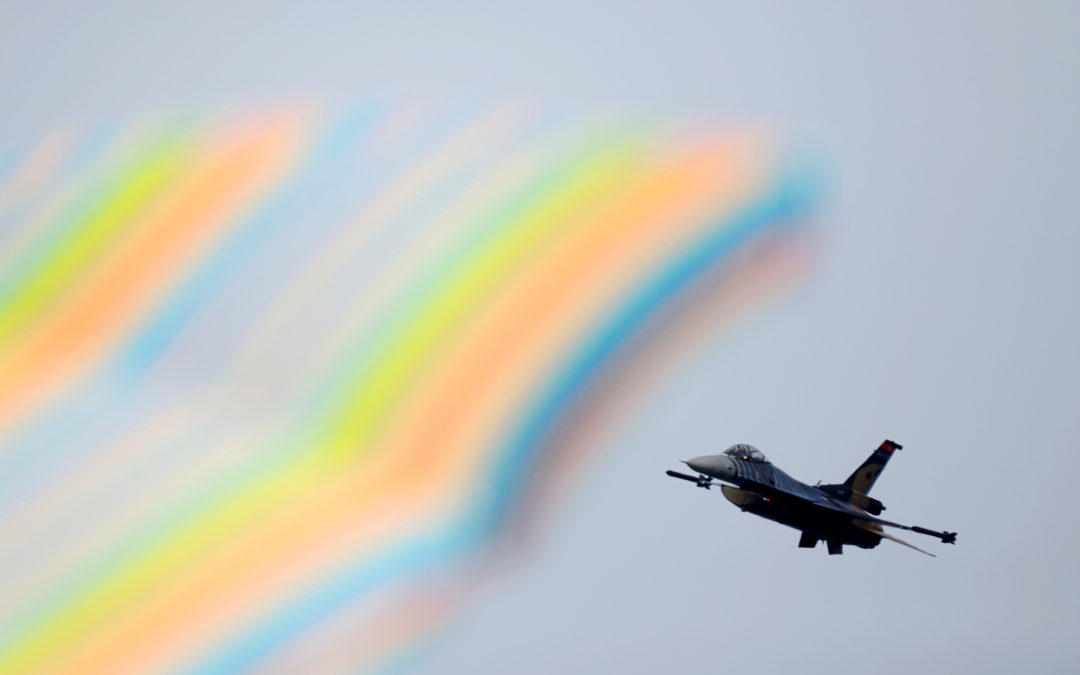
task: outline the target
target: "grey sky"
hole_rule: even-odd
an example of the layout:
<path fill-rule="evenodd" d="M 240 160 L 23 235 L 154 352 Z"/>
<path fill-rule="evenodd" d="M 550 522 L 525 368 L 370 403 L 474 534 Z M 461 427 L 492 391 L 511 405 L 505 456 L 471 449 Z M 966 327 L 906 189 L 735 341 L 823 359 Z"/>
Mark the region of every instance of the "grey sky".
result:
<path fill-rule="evenodd" d="M 1074 3 L 962 2 L 603 2 L 587 3 L 293 3 L 7 2 L 0 11 L 0 138 L 5 148 L 63 122 L 116 117 L 153 107 L 199 106 L 237 100 L 427 92 L 453 96 L 582 101 L 772 124 L 827 161 L 830 186 L 820 216 L 820 260 L 808 283 L 772 311 L 690 355 L 609 436 L 519 564 L 491 578 L 420 671 L 433 673 L 754 672 L 1075 672 L 1080 665 L 1076 472 L 1080 471 L 1080 356 L 1077 349 L 1080 228 L 1080 6 Z M 797 532 L 741 514 L 721 498 L 662 476 L 676 461 L 749 441 L 797 479 L 841 480 L 886 436 L 905 445 L 874 489 L 898 521 L 960 531 L 957 548 L 928 544 L 937 560 L 891 544 L 837 557 L 796 549 Z"/>

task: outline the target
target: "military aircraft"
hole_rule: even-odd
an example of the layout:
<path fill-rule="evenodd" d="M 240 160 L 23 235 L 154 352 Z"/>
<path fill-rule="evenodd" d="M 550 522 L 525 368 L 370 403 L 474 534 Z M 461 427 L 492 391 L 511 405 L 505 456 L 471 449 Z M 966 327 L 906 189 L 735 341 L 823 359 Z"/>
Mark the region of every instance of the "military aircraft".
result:
<path fill-rule="evenodd" d="M 845 544 L 867 549 L 874 548 L 885 538 L 930 555 L 934 555 L 886 532 L 885 527 L 897 528 L 937 537 L 944 543 L 955 544 L 957 533 L 936 531 L 917 526 L 907 526 L 877 518 L 886 508 L 879 500 L 869 497 L 869 491 L 895 451 L 903 446 L 886 439 L 844 483 L 810 486 L 792 478 L 769 462 L 759 450 L 747 444 L 733 445 L 722 454 L 697 457 L 684 463 L 698 473 L 697 477 L 669 470 L 667 475 L 689 481 L 707 489 L 718 485 L 726 498 L 742 510 L 802 531 L 798 546 L 811 549 L 824 539 L 830 555 L 842 554 Z M 734 485 L 715 483 L 714 478 Z"/>

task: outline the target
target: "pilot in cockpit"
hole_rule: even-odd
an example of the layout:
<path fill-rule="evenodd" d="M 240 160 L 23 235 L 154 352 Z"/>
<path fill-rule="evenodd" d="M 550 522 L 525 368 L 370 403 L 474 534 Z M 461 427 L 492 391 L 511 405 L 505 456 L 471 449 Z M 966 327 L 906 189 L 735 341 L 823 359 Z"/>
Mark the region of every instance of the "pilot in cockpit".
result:
<path fill-rule="evenodd" d="M 759 450 L 752 446 L 747 444 L 736 444 L 725 450 L 723 454 L 737 459 L 741 459 L 747 461 L 763 463 L 769 463 L 763 454 Z"/>

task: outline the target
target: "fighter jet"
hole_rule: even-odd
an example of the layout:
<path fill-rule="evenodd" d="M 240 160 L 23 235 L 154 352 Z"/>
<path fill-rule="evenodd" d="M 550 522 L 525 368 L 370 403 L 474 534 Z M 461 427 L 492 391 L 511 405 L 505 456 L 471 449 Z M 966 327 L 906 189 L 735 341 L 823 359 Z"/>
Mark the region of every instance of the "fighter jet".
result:
<path fill-rule="evenodd" d="M 929 555 L 935 555 L 885 532 L 884 527 L 895 528 L 938 537 L 944 543 L 955 544 L 957 533 L 936 531 L 917 526 L 908 526 L 878 518 L 886 506 L 867 495 L 894 452 L 903 446 L 886 439 L 844 483 L 811 486 L 794 479 L 770 463 L 760 451 L 749 445 L 737 443 L 719 455 L 703 456 L 684 462 L 700 475 L 694 476 L 668 470 L 667 475 L 689 481 L 704 489 L 719 486 L 724 496 L 742 510 L 799 530 L 802 534 L 797 546 L 811 549 L 824 540 L 830 555 L 842 554 L 844 544 L 868 549 L 876 547 L 884 537 Z"/>

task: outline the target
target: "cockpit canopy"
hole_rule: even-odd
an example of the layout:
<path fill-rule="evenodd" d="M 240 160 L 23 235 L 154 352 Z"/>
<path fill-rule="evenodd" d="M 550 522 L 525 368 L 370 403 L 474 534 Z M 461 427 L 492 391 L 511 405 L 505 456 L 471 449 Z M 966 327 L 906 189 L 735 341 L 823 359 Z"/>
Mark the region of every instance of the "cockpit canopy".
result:
<path fill-rule="evenodd" d="M 747 444 L 736 444 L 725 450 L 723 454 L 735 458 L 753 462 L 768 463 L 768 461 L 763 454 L 759 450 L 752 446 Z"/>

